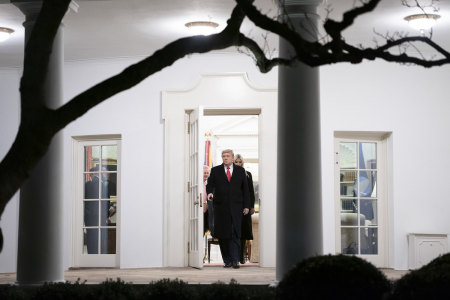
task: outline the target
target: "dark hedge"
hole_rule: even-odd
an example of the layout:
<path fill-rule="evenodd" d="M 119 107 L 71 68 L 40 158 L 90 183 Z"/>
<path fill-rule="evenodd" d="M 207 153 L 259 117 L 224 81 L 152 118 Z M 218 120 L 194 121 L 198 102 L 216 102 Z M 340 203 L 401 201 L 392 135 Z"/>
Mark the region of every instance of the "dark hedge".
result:
<path fill-rule="evenodd" d="M 28 288 L 11 285 L 0 285 L 0 300 L 6 299 L 17 300 L 92 300 L 158 299 L 183 300 L 197 299 L 204 300 L 232 300 L 244 299 L 251 300 L 330 299 L 342 299 L 351 300 L 355 299 L 374 300 L 450 299 L 450 254 L 446 254 L 434 260 L 427 265 L 404 276 L 392 284 L 381 271 L 368 262 L 355 256 L 335 255 L 316 256 L 300 261 L 288 272 L 276 288 L 263 285 L 239 285 L 234 279 L 228 284 L 220 282 L 212 284 L 189 284 L 178 279 L 174 280 L 164 279 L 144 285 L 126 283 L 119 278 L 115 280 L 110 279 L 100 284 L 87 284 L 79 280 L 73 283 L 49 283 L 38 287 Z"/>
<path fill-rule="evenodd" d="M 229 284 L 219 282 L 212 284 L 189 284 L 178 279 L 174 280 L 164 279 L 144 285 L 126 283 L 120 279 L 114 280 L 110 279 L 100 284 L 91 284 L 81 283 L 79 280 L 73 283 L 68 282 L 62 283 L 47 283 L 39 287 L 29 288 L 20 287 L 12 285 L 0 285 L 0 300 L 6 299 L 21 300 L 98 300 L 96 299 L 105 300 L 109 299 L 113 300 L 132 300 L 136 299 L 143 300 L 149 299 L 174 300 L 208 299 L 221 300 L 245 299 L 252 300 L 260 299 L 265 300 L 274 299 L 274 288 L 263 285 L 259 286 L 239 285 L 236 281 L 232 280 Z"/>
<path fill-rule="evenodd" d="M 283 300 L 298 299 L 343 299 L 350 300 L 354 299 L 377 300 L 383 299 L 389 292 L 391 287 L 391 283 L 382 272 L 378 270 L 375 266 L 364 260 L 355 256 L 335 255 L 326 255 L 313 257 L 300 261 L 297 265 L 288 272 L 279 284 L 277 288 L 277 299 Z"/>
<path fill-rule="evenodd" d="M 395 282 L 390 299 L 402 300 L 405 299 L 413 300 L 418 299 L 450 299 L 450 254 L 445 254 L 433 260 L 428 264 L 403 276 L 403 277 Z"/>

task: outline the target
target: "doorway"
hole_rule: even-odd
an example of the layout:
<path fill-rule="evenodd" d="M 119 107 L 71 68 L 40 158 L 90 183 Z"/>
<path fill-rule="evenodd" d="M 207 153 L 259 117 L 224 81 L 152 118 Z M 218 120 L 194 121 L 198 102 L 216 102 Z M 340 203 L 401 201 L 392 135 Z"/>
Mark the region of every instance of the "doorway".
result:
<path fill-rule="evenodd" d="M 120 179 L 121 167 L 120 154 L 121 144 L 120 137 L 111 135 L 99 137 L 74 137 L 74 171 L 75 192 L 73 206 L 73 267 L 117 267 L 120 247 L 119 240 L 119 232 L 120 228 L 119 221 L 121 199 L 120 194 Z"/>
<path fill-rule="evenodd" d="M 237 111 L 241 115 L 258 115 L 259 148 L 258 153 L 259 165 L 258 176 L 258 197 L 261 204 L 259 214 L 259 266 L 264 267 L 274 267 L 276 259 L 276 229 L 276 175 L 277 141 L 277 89 L 263 89 L 255 87 L 250 83 L 245 73 L 229 73 L 216 75 L 202 75 L 198 83 L 193 88 L 182 91 L 165 91 L 162 95 L 162 118 L 164 122 L 164 230 L 163 238 L 164 250 L 164 266 L 184 267 L 189 265 L 190 241 L 189 222 L 188 218 L 189 204 L 185 202 L 188 185 L 186 181 L 189 163 L 186 159 L 187 146 L 186 133 L 189 129 L 188 111 L 193 111 L 201 105 L 205 106 L 205 115 L 234 115 Z M 262 176 L 269 173 L 271 176 Z"/>
<path fill-rule="evenodd" d="M 233 112 L 228 111 L 224 113 L 239 113 L 237 114 L 217 114 L 219 111 L 211 112 L 207 111 L 203 119 L 203 132 L 205 148 L 205 152 L 203 164 L 212 167 L 222 164 L 221 154 L 224 149 L 233 149 L 235 156 L 239 154 L 243 157 L 244 167 L 252 175 L 255 200 L 254 206 L 255 212 L 251 217 L 252 221 L 252 240 L 246 240 L 245 245 L 243 250 L 245 265 L 258 265 L 259 261 L 259 179 L 259 115 L 256 110 L 254 114 L 246 115 L 240 113 L 248 113 L 248 111 L 239 111 Z M 204 253 L 203 262 L 204 266 L 211 266 L 222 265 L 222 260 L 219 247 L 216 241 L 212 236 L 209 224 L 205 224 L 208 219 L 204 219 Z M 207 213 L 212 212 L 210 208 Z"/>
<path fill-rule="evenodd" d="M 336 245 L 337 252 L 346 255 L 356 255 L 365 259 L 380 268 L 387 267 L 388 258 L 387 247 L 387 235 L 388 231 L 387 212 L 388 203 L 387 188 L 387 133 L 365 133 L 339 132 L 335 135 L 335 150 L 336 156 L 335 169 Z"/>

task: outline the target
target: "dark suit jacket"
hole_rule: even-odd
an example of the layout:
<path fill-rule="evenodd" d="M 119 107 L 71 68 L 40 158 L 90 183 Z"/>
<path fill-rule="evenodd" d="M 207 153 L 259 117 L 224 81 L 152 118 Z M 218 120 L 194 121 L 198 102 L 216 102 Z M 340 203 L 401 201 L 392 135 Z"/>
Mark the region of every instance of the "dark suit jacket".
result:
<path fill-rule="evenodd" d="M 214 195 L 213 201 L 214 209 L 214 236 L 220 239 L 227 239 L 232 237 L 232 226 L 233 224 L 237 236 L 240 237 L 241 231 L 241 225 L 243 213 L 243 208 L 250 208 L 250 199 L 247 178 L 244 168 L 234 165 L 231 180 L 228 182 L 223 164 L 212 168 L 211 171 L 206 188 L 208 194 L 213 193 Z"/>
<path fill-rule="evenodd" d="M 243 216 L 242 221 L 241 239 L 244 240 L 253 240 L 252 227 L 252 219 L 250 213 L 248 214 Z M 250 196 L 250 208 L 254 208 L 255 198 L 255 196 L 253 184 L 252 175 L 250 172 L 246 171 L 248 185 Z"/>

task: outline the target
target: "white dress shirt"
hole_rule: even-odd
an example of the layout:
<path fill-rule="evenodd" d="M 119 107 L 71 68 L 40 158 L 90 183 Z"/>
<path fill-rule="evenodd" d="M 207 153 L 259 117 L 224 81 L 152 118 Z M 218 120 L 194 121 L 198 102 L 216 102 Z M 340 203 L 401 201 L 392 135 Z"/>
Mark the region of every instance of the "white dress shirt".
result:
<path fill-rule="evenodd" d="M 229 167 L 230 173 L 232 177 L 233 169 L 233 165 L 232 163 Z M 228 168 L 225 164 L 224 167 L 225 175 L 227 172 L 227 168 Z"/>

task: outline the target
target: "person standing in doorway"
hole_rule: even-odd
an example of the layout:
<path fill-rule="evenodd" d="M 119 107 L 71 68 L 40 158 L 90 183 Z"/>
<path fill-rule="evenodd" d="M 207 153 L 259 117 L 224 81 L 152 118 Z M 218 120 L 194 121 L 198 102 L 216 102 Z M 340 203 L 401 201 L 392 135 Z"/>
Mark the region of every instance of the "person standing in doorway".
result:
<path fill-rule="evenodd" d="M 247 178 L 244 168 L 233 164 L 234 154 L 232 150 L 228 149 L 222 151 L 222 156 L 223 164 L 212 168 L 211 172 L 206 188 L 208 196 L 208 200 L 213 201 L 214 209 L 214 235 L 219 241 L 219 245 L 225 268 L 239 268 L 239 259 L 241 231 L 242 216 L 249 214 L 250 200 Z"/>
<path fill-rule="evenodd" d="M 255 196 L 253 184 L 252 175 L 249 171 L 246 170 L 247 181 L 249 190 L 250 198 L 250 209 L 249 214 L 243 216 L 242 223 L 241 238 L 240 261 L 241 264 L 245 264 L 245 251 L 247 248 L 247 253 L 250 253 L 250 251 L 247 247 L 247 241 L 253 240 L 252 225 L 252 220 L 251 215 L 255 214 L 254 206 L 255 200 Z M 242 167 L 244 167 L 244 160 L 241 154 L 237 154 L 234 161 L 235 165 Z"/>
<path fill-rule="evenodd" d="M 208 203 L 207 199 L 206 186 L 210 173 L 210 167 L 204 164 L 203 169 L 203 200 L 202 198 L 203 203 L 204 223 L 203 221 L 204 227 L 204 236 L 209 230 L 212 234 L 212 225 L 210 221 L 211 218 L 212 220 L 212 205 Z"/>

